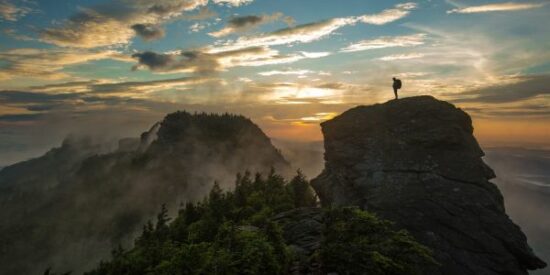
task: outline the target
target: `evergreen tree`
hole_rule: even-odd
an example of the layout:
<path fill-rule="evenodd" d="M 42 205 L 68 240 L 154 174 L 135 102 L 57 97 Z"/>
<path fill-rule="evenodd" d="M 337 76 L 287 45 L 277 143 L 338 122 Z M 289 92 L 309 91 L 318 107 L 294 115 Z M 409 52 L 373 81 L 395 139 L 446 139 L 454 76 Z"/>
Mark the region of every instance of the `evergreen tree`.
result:
<path fill-rule="evenodd" d="M 120 247 L 114 249 L 110 261 L 100 263 L 98 267 L 85 274 L 92 275 L 123 275 L 146 274 L 164 275 L 181 274 L 287 274 L 291 263 L 295 260 L 288 245 L 283 237 L 283 232 L 280 225 L 272 220 L 273 216 L 283 212 L 301 207 L 311 207 L 316 205 L 316 198 L 306 178 L 300 172 L 289 183 L 273 171 L 264 178 L 259 173 L 252 180 L 250 172 L 237 176 L 234 191 L 224 192 L 218 183 L 214 184 L 209 194 L 203 201 L 196 203 L 187 202 L 172 222 L 168 216 L 167 207 L 163 204 L 154 225 L 149 221 L 144 226 L 141 236 L 136 240 L 133 248 L 125 250 Z M 317 254 L 326 272 L 337 272 L 341 274 L 415 274 L 419 265 L 433 263 L 427 249 L 415 242 L 413 238 L 405 232 L 393 230 L 390 224 L 360 209 L 328 209 L 325 216 L 326 224 L 322 245 Z"/>

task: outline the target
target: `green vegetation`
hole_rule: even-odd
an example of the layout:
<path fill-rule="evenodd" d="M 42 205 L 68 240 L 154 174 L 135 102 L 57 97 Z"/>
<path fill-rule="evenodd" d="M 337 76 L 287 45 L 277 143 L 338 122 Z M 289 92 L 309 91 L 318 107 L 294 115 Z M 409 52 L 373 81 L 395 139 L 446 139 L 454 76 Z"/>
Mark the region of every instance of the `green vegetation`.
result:
<path fill-rule="evenodd" d="M 426 264 L 436 264 L 427 248 L 419 244 L 404 230 L 393 230 L 391 222 L 379 219 L 367 212 L 353 207 L 332 209 L 326 210 L 324 236 L 320 251 L 323 267 L 326 273 L 383 275 L 420 274 L 419 267 Z"/>
<path fill-rule="evenodd" d="M 223 192 L 218 184 L 214 185 L 207 198 L 197 203 L 187 203 L 179 212 L 176 218 L 172 221 L 168 218 L 166 206 L 162 207 L 155 223 L 149 222 L 144 226 L 142 234 L 135 242 L 134 248 L 126 251 L 119 247 L 113 251 L 112 260 L 102 263 L 94 270 L 86 273 L 90 275 L 158 274 L 286 274 L 293 259 L 293 252 L 285 242 L 280 225 L 270 219 L 273 215 L 301 207 L 313 207 L 317 205 L 316 198 L 307 180 L 300 173 L 288 182 L 282 177 L 272 172 L 266 177 L 257 174 L 253 179 L 249 173 L 237 176 L 235 190 L 230 192 Z M 428 250 L 417 243 L 405 231 L 393 231 L 389 222 L 379 220 L 372 215 L 361 210 L 345 208 L 327 210 L 325 236 L 321 248 L 314 257 L 319 258 L 325 271 L 336 271 L 342 274 L 413 274 L 417 264 L 423 264 L 431 261 Z"/>

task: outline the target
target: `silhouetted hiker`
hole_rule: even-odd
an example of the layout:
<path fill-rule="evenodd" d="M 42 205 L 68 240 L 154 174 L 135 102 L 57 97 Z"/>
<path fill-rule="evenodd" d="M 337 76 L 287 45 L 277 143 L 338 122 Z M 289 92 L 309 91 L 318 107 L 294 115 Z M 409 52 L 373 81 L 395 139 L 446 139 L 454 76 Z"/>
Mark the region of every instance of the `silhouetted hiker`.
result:
<path fill-rule="evenodd" d="M 398 99 L 398 95 L 397 91 L 402 87 L 402 83 L 401 80 L 394 77 L 392 78 L 393 80 L 393 88 L 395 96 L 395 99 Z"/>

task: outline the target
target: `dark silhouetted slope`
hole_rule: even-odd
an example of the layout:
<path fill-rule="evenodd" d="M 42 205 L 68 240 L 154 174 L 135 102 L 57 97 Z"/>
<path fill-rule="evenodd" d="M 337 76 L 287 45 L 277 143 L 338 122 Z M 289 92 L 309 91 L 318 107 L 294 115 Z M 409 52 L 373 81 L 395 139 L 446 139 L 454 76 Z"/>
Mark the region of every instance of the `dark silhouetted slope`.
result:
<path fill-rule="evenodd" d="M 244 170 L 267 172 L 273 167 L 282 172 L 288 171 L 289 165 L 264 133 L 247 118 L 235 115 L 191 114 L 184 112 L 176 112 L 167 116 L 139 138 L 121 140 L 119 149 L 111 153 L 103 153 L 91 143 L 81 142 L 66 142 L 59 148 L 53 149 L 44 156 L 8 167 L 0 171 L 0 215 L 3 221 L 0 227 L 0 274 L 38 274 L 51 265 L 56 270 L 72 270 L 78 272 L 88 269 L 107 255 L 116 244 L 130 242 L 146 220 L 152 218 L 163 203 L 171 209 L 177 209 L 179 203 L 201 199 L 217 180 L 223 188 L 232 188 L 235 174 Z"/>
<path fill-rule="evenodd" d="M 427 96 L 422 96 L 390 101 L 383 104 L 356 107 L 322 124 L 322 129 L 325 139 L 325 169 L 312 183 L 324 205 L 355 205 L 393 221 L 400 227 L 407 229 L 420 241 L 434 250 L 435 257 L 442 265 L 438 268 L 426 270 L 426 274 L 527 274 L 527 270 L 545 267 L 545 263 L 534 254 L 520 228 L 511 221 L 505 213 L 502 194 L 489 179 L 494 178 L 494 173 L 482 160 L 483 152 L 474 137 L 471 119 L 466 113 L 450 104 Z"/>

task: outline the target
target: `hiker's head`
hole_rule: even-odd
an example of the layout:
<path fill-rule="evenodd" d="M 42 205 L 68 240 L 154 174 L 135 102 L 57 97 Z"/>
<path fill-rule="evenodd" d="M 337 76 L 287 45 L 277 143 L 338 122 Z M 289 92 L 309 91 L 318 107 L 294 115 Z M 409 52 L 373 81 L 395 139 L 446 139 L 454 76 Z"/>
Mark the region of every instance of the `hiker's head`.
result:
<path fill-rule="evenodd" d="M 394 77 L 391 78 L 395 81 L 397 79 Z"/>

